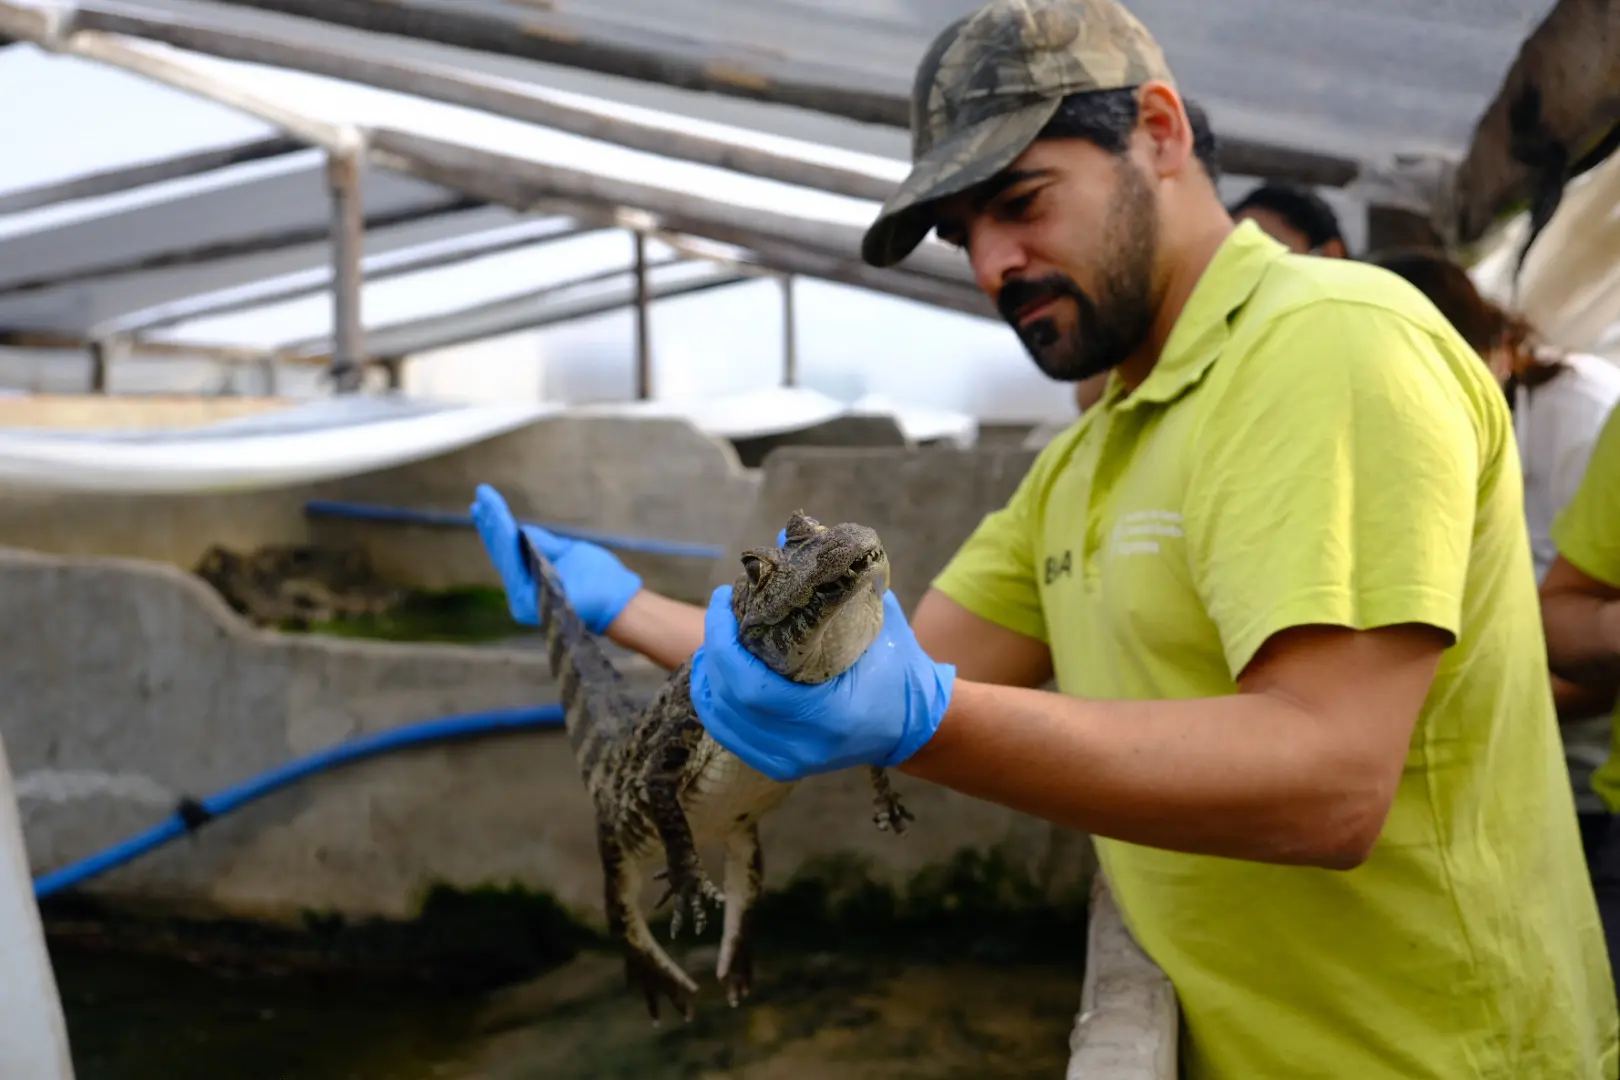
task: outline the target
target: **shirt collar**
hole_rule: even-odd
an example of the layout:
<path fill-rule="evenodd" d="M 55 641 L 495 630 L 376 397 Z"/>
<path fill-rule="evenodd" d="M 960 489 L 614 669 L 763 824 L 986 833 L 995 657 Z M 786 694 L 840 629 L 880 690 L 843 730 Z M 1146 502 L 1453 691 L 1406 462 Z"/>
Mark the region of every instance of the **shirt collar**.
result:
<path fill-rule="evenodd" d="M 1196 383 L 1220 354 L 1229 337 L 1230 318 L 1251 298 L 1265 272 L 1289 250 L 1258 227 L 1253 221 L 1244 220 L 1229 234 L 1201 275 L 1178 318 L 1152 371 L 1136 390 L 1122 400 L 1125 390 L 1116 371 L 1110 374 L 1100 406 L 1127 410 L 1143 403 L 1167 403 Z"/>

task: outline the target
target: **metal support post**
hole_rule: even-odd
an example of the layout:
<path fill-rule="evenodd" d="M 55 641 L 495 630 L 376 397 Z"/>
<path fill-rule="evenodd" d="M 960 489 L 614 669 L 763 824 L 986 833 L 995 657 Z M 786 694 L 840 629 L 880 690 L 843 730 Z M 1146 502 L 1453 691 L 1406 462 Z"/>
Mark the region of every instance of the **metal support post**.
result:
<path fill-rule="evenodd" d="M 796 386 L 798 382 L 798 365 L 794 279 L 792 274 L 782 274 L 779 279 L 783 298 L 783 386 L 788 387 Z"/>
<path fill-rule="evenodd" d="M 330 371 L 337 393 L 355 393 L 361 389 L 364 367 L 364 350 L 361 299 L 363 284 L 362 264 L 364 239 L 364 218 L 360 188 L 359 155 L 330 153 L 327 160 L 327 174 L 332 206 L 333 301 L 334 343 Z"/>
<path fill-rule="evenodd" d="M 638 400 L 649 400 L 652 395 L 652 387 L 650 321 L 650 294 L 645 232 L 637 230 L 633 232 L 635 260 L 636 379 L 636 395 Z"/>
<path fill-rule="evenodd" d="M 107 343 L 103 340 L 94 340 L 89 345 L 90 370 L 89 389 L 92 394 L 107 394 L 109 360 Z"/>

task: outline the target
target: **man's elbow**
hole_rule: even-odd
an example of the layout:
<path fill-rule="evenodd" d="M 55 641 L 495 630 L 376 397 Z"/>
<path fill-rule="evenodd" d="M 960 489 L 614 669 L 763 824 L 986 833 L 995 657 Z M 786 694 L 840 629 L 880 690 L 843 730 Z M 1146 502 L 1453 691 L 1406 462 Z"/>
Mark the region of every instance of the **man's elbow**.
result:
<path fill-rule="evenodd" d="M 1317 868 L 1341 871 L 1355 870 L 1369 859 L 1382 832 L 1394 799 L 1394 786 L 1378 783 L 1370 783 L 1356 789 L 1337 793 L 1323 812 L 1312 818 L 1312 826 L 1300 840 L 1300 862 Z"/>
<path fill-rule="evenodd" d="M 1336 843 L 1322 848 L 1313 863 L 1317 868 L 1338 871 L 1348 871 L 1356 869 L 1369 859 L 1379 834 L 1375 832 L 1369 835 L 1358 835 L 1342 839 Z"/>

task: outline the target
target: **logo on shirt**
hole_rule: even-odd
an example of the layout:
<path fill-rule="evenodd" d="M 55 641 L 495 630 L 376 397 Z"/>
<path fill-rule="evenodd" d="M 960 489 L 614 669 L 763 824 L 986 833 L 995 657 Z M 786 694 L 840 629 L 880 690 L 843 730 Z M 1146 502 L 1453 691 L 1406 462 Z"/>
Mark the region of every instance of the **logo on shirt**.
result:
<path fill-rule="evenodd" d="M 1060 577 L 1072 576 L 1072 551 L 1066 550 L 1059 556 L 1047 556 L 1045 560 L 1045 584 L 1050 586 Z"/>
<path fill-rule="evenodd" d="M 1127 513 L 1115 524 L 1111 538 L 1112 553 L 1119 556 L 1153 554 L 1161 553 L 1160 538 L 1179 538 L 1184 536 L 1181 512 L 1169 510 L 1141 510 Z"/>

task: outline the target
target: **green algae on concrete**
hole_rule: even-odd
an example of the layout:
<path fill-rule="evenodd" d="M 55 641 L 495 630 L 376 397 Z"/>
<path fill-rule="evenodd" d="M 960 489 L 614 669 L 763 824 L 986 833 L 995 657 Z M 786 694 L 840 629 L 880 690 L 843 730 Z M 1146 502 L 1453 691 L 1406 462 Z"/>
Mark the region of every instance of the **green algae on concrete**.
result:
<path fill-rule="evenodd" d="M 526 633 L 526 628 L 513 622 L 505 594 L 501 589 L 479 586 L 464 586 L 435 590 L 405 590 L 399 601 L 380 613 L 370 613 L 314 622 L 303 632 L 358 639 L 395 642 L 432 642 L 452 644 L 482 644 L 516 638 Z"/>

